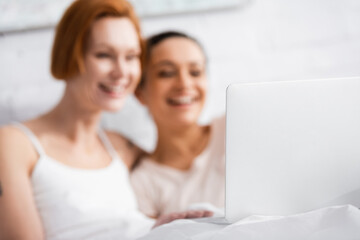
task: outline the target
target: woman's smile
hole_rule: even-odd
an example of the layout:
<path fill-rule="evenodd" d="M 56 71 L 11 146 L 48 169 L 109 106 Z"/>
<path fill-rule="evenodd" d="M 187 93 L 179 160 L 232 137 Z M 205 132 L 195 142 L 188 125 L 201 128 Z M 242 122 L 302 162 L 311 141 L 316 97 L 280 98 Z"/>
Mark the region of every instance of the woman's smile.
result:
<path fill-rule="evenodd" d="M 126 92 L 127 88 L 128 88 L 129 84 L 115 85 L 109 85 L 101 83 L 99 83 L 99 87 L 102 92 L 110 96 L 110 97 L 117 98 L 123 97 Z"/>
<path fill-rule="evenodd" d="M 167 103 L 171 106 L 178 107 L 189 107 L 196 103 L 199 99 L 198 97 L 194 96 L 180 96 L 178 97 L 172 97 L 167 99 Z"/>

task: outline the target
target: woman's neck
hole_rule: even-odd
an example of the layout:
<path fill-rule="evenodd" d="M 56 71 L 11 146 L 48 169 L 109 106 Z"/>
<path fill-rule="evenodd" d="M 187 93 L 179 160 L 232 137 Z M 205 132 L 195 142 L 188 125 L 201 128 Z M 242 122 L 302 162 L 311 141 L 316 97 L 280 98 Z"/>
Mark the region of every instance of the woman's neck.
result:
<path fill-rule="evenodd" d="M 62 99 L 54 109 L 44 116 L 44 120 L 45 118 L 49 124 L 53 125 L 53 129 L 57 129 L 63 133 L 66 133 L 67 137 L 76 143 L 79 140 L 83 142 L 88 138 L 92 139 L 97 136 L 98 126 L 100 121 L 101 115 L 101 110 L 95 110 L 81 106 L 79 102 L 74 98 L 72 94 L 65 90 L 65 93 Z"/>
<path fill-rule="evenodd" d="M 201 154 L 208 144 L 210 136 L 210 126 L 200 126 L 194 123 L 194 125 L 181 128 L 172 129 L 164 128 L 158 128 L 158 139 L 156 148 L 152 156 L 154 160 L 162 164 L 173 167 L 178 169 L 185 170 L 189 169 L 197 156 Z"/>

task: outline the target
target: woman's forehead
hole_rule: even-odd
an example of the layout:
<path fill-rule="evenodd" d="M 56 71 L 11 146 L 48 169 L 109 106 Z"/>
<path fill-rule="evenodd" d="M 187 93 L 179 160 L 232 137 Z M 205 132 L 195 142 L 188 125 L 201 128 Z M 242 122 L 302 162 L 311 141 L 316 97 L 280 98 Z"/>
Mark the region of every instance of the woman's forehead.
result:
<path fill-rule="evenodd" d="M 90 45 L 111 45 L 117 47 L 139 47 L 139 38 L 134 25 L 128 18 L 122 17 L 104 17 L 94 22 L 91 28 L 89 39 Z"/>
<path fill-rule="evenodd" d="M 153 47 L 150 52 L 150 61 L 153 63 L 164 61 L 196 61 L 201 62 L 205 61 L 205 57 L 203 52 L 199 45 L 195 42 L 193 40 L 181 37 L 173 37 L 164 40 Z"/>

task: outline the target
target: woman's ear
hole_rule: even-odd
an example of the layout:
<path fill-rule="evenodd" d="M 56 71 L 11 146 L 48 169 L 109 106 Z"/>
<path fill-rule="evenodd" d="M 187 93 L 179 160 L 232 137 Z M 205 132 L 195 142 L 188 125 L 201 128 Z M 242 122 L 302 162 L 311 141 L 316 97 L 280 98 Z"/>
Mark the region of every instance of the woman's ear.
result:
<path fill-rule="evenodd" d="M 145 100 L 143 95 L 144 93 L 144 86 L 138 86 L 135 91 L 135 95 L 137 99 L 142 105 L 146 105 Z"/>

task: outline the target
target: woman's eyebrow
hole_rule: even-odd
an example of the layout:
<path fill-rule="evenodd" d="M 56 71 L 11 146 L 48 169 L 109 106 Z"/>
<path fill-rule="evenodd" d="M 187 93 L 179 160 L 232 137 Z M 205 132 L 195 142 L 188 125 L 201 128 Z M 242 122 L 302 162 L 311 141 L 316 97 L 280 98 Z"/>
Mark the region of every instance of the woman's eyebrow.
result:
<path fill-rule="evenodd" d="M 90 47 L 96 50 L 110 50 L 110 51 L 114 49 L 110 46 L 104 43 L 93 43 Z"/>
<path fill-rule="evenodd" d="M 152 65 L 154 66 L 172 66 L 176 65 L 172 62 L 168 60 L 164 60 L 157 62 Z"/>
<path fill-rule="evenodd" d="M 98 49 L 104 50 L 119 51 L 117 47 L 107 43 L 101 42 L 97 42 L 99 43 L 93 43 L 92 47 Z M 140 47 L 136 46 L 129 46 L 126 50 L 122 50 L 122 51 L 133 52 L 141 52 L 141 51 Z"/>
<path fill-rule="evenodd" d="M 193 61 L 195 62 L 190 62 L 189 65 L 192 66 L 198 66 L 202 67 L 205 66 L 205 62 L 201 61 Z"/>

